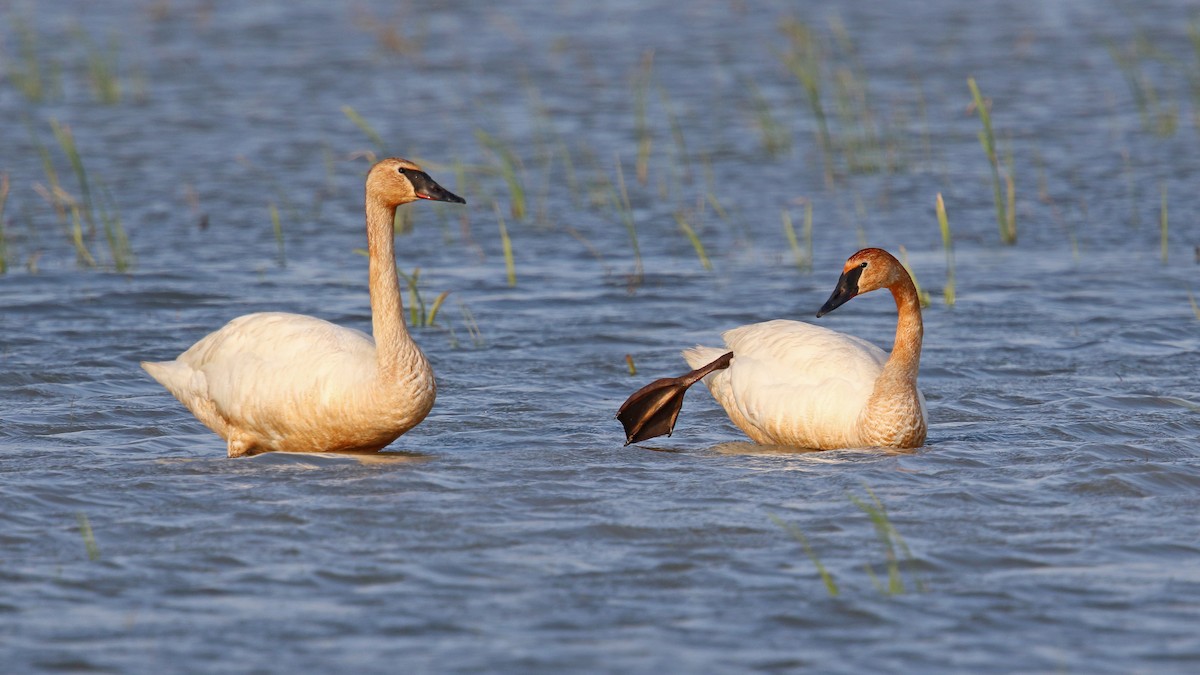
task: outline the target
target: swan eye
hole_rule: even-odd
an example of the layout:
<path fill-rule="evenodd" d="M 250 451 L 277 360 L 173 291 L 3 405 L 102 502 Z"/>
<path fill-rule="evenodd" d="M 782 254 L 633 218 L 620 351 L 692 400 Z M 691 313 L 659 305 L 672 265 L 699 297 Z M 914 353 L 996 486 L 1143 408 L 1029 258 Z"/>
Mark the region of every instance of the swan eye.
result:
<path fill-rule="evenodd" d="M 866 268 L 868 265 L 868 263 L 864 261 L 864 262 L 861 263 L 860 268 Z"/>
<path fill-rule="evenodd" d="M 406 174 L 406 168 L 404 167 L 398 167 L 397 170 L 399 174 L 404 175 Z"/>

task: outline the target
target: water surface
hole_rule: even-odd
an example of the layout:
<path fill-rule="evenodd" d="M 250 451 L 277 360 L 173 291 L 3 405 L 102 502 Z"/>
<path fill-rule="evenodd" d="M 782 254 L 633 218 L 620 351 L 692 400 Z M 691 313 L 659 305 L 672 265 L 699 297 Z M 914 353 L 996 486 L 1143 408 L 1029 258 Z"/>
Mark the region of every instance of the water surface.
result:
<path fill-rule="evenodd" d="M 1200 326 L 1189 299 L 1200 292 L 1196 254 L 1198 148 L 1189 3 L 889 3 L 875 7 L 823 3 L 639 2 L 408 3 L 259 3 L 235 7 L 192 2 L 3 4 L 0 165 L 13 184 L 4 217 L 8 270 L 0 284 L 0 657 L 9 671 L 631 672 L 1193 672 L 1200 657 L 1197 510 L 1200 487 Z M 228 461 L 223 443 L 137 367 L 139 360 L 168 359 L 236 315 L 267 309 L 307 313 L 368 330 L 361 195 L 366 150 L 414 157 L 469 206 L 412 205 L 413 232 L 397 239 L 401 270 L 419 268 L 424 303 L 450 290 L 435 326 L 414 331 L 439 375 L 439 400 L 429 419 L 376 458 L 276 454 Z M 647 380 L 683 372 L 679 348 L 718 341 L 721 330 L 770 317 L 813 319 L 848 255 L 865 243 L 905 251 L 930 300 L 921 377 L 932 421 L 928 445 L 911 453 L 853 451 L 810 453 L 752 446 L 701 388 L 690 393 L 675 437 L 624 448 L 614 410 Z M 46 145 L 65 189 L 79 197 L 78 183 L 49 126 L 52 119 L 71 127 L 96 194 L 111 194 L 136 259 L 119 272 L 101 231 L 86 238 L 100 268 L 78 264 L 64 224 L 34 187 L 48 182 L 36 143 Z M 1014 177 L 1018 243 L 1001 244 L 967 76 L 990 98 L 1003 169 Z M 788 19 L 805 22 L 821 45 L 823 98 L 836 148 L 824 153 L 809 99 L 785 64 Z M 819 322 L 890 346 L 893 303 L 878 294 L 857 299 Z M 117 39 L 122 100 L 105 106 L 88 87 L 88 47 Z M 885 593 L 888 551 L 857 500 L 879 499 L 908 550 L 897 548 L 904 593 Z M 15 85 L 20 32 L 33 33 L 51 93 L 34 102 Z M 786 208 L 801 232 L 805 198 L 814 206 L 812 269 L 797 268 L 780 220 Z M 947 264 L 933 210 L 934 195 L 944 194 L 954 235 L 955 306 L 943 302 Z M 500 151 L 487 148 L 481 129 L 518 159 L 529 214 L 515 218 Z M 791 146 L 768 152 L 755 99 L 761 95 Z M 800 530 L 841 592 L 832 597 L 800 543 L 771 516 Z M 507 284 L 497 213 L 513 239 L 517 285 Z M 623 180 L 642 260 L 640 279 L 619 193 Z M 705 270 L 675 215 L 693 226 L 714 268 Z M 342 112 L 349 105 L 384 139 L 381 149 Z M 840 114 L 837 81 L 866 85 L 866 102 L 849 89 Z M 860 163 L 850 161 L 853 139 L 874 134 Z M 1164 261 L 1160 216 L 1163 188 L 1170 206 Z M 268 214 L 274 203 L 282 216 L 283 255 Z M 636 164 L 648 141 L 644 184 Z M 1123 71 L 1112 52 L 1137 57 Z M 91 557 L 80 516 L 95 536 Z"/>

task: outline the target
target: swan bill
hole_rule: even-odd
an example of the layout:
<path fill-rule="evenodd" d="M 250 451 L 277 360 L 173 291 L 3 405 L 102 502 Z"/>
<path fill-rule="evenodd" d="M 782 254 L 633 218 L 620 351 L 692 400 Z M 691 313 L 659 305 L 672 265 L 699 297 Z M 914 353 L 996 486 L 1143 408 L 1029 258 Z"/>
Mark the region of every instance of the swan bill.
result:
<path fill-rule="evenodd" d="M 465 200 L 442 187 L 425 172 L 410 170 L 404 173 L 412 184 L 416 196 L 421 199 L 453 203 L 466 204 Z"/>
<path fill-rule="evenodd" d="M 734 353 L 728 352 L 712 362 L 681 377 L 659 379 L 638 390 L 623 403 L 615 416 L 623 425 L 626 436 L 625 446 L 665 435 L 670 436 L 679 415 L 687 389 L 711 372 L 729 367 Z"/>
<path fill-rule="evenodd" d="M 859 281 L 865 265 L 857 266 L 842 273 L 833 292 L 829 298 L 816 314 L 817 319 L 831 312 L 859 294 Z"/>

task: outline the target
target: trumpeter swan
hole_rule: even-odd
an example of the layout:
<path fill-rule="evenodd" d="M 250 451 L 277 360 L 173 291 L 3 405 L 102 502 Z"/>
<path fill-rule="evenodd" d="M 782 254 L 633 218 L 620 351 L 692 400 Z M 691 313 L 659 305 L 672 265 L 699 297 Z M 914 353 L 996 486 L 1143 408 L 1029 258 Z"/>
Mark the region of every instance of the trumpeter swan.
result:
<path fill-rule="evenodd" d="M 628 444 L 671 433 L 687 388 L 702 379 L 737 427 L 758 443 L 821 449 L 868 447 L 914 448 L 924 444 L 927 428 L 925 401 L 917 386 L 923 330 L 919 299 L 910 275 L 892 255 L 878 248 L 862 249 L 848 259 L 833 294 L 815 316 L 827 314 L 857 295 L 882 288 L 891 290 L 899 313 L 893 350 L 890 355 L 867 341 L 808 323 L 778 320 L 743 326 L 723 333 L 726 348 L 698 347 L 683 351 L 684 358 L 695 370 L 683 377 L 661 379 L 632 394 L 616 415 L 624 425 Z"/>
<path fill-rule="evenodd" d="M 377 451 L 422 421 L 431 409 L 437 392 L 432 368 L 405 326 L 394 253 L 393 222 L 397 206 L 421 199 L 465 204 L 464 200 L 439 186 L 415 163 L 391 157 L 375 164 L 366 177 L 365 202 L 373 337 L 311 316 L 273 312 L 241 315 L 195 344 L 171 362 L 142 362 L 142 367 L 186 406 L 203 423 L 227 441 L 229 458 L 271 451 L 310 452 Z"/>

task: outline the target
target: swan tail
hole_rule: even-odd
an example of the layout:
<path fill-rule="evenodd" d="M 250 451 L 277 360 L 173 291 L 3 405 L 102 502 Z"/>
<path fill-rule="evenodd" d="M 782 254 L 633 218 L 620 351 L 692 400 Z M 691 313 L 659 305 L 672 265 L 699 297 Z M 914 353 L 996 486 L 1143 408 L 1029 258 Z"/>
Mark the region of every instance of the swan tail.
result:
<path fill-rule="evenodd" d="M 626 435 L 626 445 L 665 435 L 670 436 L 681 409 L 685 393 L 689 387 L 710 373 L 728 367 L 733 356 L 733 352 L 728 352 L 681 377 L 659 379 L 638 390 L 627 399 L 617 412 L 616 417 L 623 425 Z"/>
<path fill-rule="evenodd" d="M 190 392 L 194 372 L 192 368 L 177 361 L 152 362 L 144 361 L 139 364 L 143 369 L 177 398 L 183 401 Z"/>
<path fill-rule="evenodd" d="M 683 350 L 681 353 L 685 361 L 694 369 L 699 369 L 721 357 L 728 352 L 728 349 L 713 347 L 696 346 L 692 348 Z"/>

